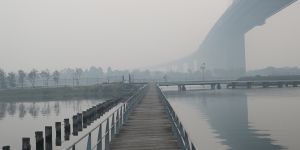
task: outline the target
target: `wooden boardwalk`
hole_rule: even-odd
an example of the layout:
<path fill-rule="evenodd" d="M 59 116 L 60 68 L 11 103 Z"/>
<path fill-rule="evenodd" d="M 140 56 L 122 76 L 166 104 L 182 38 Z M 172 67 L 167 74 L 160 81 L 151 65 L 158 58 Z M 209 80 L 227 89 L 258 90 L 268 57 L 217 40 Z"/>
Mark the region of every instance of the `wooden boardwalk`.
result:
<path fill-rule="evenodd" d="M 161 101 L 160 101 L 158 93 L 154 85 L 150 85 L 149 91 L 147 93 L 144 99 L 137 106 L 133 112 L 129 115 L 128 120 L 121 130 L 119 134 L 113 139 L 110 148 L 113 150 L 151 150 L 155 149 L 168 150 L 179 150 L 180 148 L 177 142 L 176 137 L 172 134 L 171 123 L 168 118 L 165 112 L 164 107 Z"/>

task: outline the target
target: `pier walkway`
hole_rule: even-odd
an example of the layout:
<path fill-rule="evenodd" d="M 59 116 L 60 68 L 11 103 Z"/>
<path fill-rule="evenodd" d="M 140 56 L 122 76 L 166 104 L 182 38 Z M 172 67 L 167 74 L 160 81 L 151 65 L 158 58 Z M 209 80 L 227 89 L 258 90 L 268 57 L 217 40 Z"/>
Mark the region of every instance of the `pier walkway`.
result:
<path fill-rule="evenodd" d="M 143 100 L 137 106 L 133 112 L 129 115 L 128 120 L 124 125 L 124 126 L 112 141 L 110 148 L 112 150 L 147 150 L 156 149 L 173 150 L 180 149 L 179 145 L 177 142 L 175 135 L 173 135 L 171 123 L 168 118 L 166 112 L 165 114 L 165 109 L 159 97 L 159 94 L 154 84 L 151 84 L 148 91 L 145 96 Z"/>

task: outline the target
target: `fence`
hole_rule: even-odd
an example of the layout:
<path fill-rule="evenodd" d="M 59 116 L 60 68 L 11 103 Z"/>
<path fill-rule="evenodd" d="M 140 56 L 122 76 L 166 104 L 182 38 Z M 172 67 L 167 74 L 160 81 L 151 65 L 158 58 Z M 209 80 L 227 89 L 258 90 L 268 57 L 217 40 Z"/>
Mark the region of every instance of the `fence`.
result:
<path fill-rule="evenodd" d="M 163 103 L 167 114 L 172 124 L 172 128 L 173 134 L 175 134 L 177 138 L 177 140 L 180 145 L 182 150 L 196 150 L 196 149 L 187 132 L 184 128 L 181 122 L 170 104 L 166 98 L 162 91 L 159 87 L 159 85 L 157 85 L 157 89 L 161 100 Z"/>
<path fill-rule="evenodd" d="M 109 145 L 115 135 L 118 134 L 123 125 L 127 120 L 128 119 L 128 115 L 134 108 L 137 103 L 142 100 L 145 94 L 148 87 L 148 85 L 145 85 L 138 90 L 138 92 L 129 98 L 122 104 L 117 107 L 114 112 L 113 112 L 109 115 L 101 122 L 87 133 L 68 147 L 67 146 L 66 150 L 76 150 L 76 145 L 85 143 L 80 143 L 86 140 L 86 149 L 89 150 L 95 150 L 93 149 L 102 150 L 104 147 L 104 150 L 109 150 Z M 98 131 L 96 144 L 92 145 L 92 133 Z M 102 132 L 105 127 L 104 135 Z"/>

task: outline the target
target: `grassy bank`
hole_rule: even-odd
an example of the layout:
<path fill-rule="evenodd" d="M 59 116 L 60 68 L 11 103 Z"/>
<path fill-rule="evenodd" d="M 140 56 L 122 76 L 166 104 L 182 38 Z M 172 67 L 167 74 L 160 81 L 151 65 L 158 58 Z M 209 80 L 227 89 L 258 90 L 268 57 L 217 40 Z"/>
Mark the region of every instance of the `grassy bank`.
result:
<path fill-rule="evenodd" d="M 79 99 L 95 99 L 104 98 L 121 97 L 127 95 L 128 95 L 133 91 L 135 91 L 138 87 L 137 85 L 133 85 L 117 83 L 115 84 L 105 84 L 92 86 L 70 87 L 45 88 L 35 88 L 17 89 L 13 89 L 1 90 L 0 93 L 0 101 L 34 101 L 55 100 Z"/>

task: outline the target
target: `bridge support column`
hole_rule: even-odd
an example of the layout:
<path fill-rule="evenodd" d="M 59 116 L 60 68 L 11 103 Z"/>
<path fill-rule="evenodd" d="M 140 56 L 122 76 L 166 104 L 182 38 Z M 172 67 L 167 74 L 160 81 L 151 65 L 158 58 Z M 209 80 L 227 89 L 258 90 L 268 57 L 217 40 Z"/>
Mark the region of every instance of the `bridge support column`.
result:
<path fill-rule="evenodd" d="M 297 82 L 293 82 L 293 87 L 297 87 L 298 86 Z"/>
<path fill-rule="evenodd" d="M 234 82 L 232 82 L 232 89 L 235 89 L 236 87 L 236 83 Z"/>
<path fill-rule="evenodd" d="M 217 89 L 221 89 L 221 84 L 219 82 L 217 85 Z"/>
<path fill-rule="evenodd" d="M 247 87 L 248 89 L 252 88 L 252 83 L 251 82 L 247 82 Z"/>
<path fill-rule="evenodd" d="M 214 90 L 216 85 L 215 84 L 211 84 L 211 90 Z"/>
<path fill-rule="evenodd" d="M 269 83 L 267 82 L 263 82 L 262 85 L 263 88 L 268 88 L 269 87 Z"/>
<path fill-rule="evenodd" d="M 278 88 L 282 88 L 283 87 L 283 83 L 282 82 L 278 82 L 277 84 Z"/>

